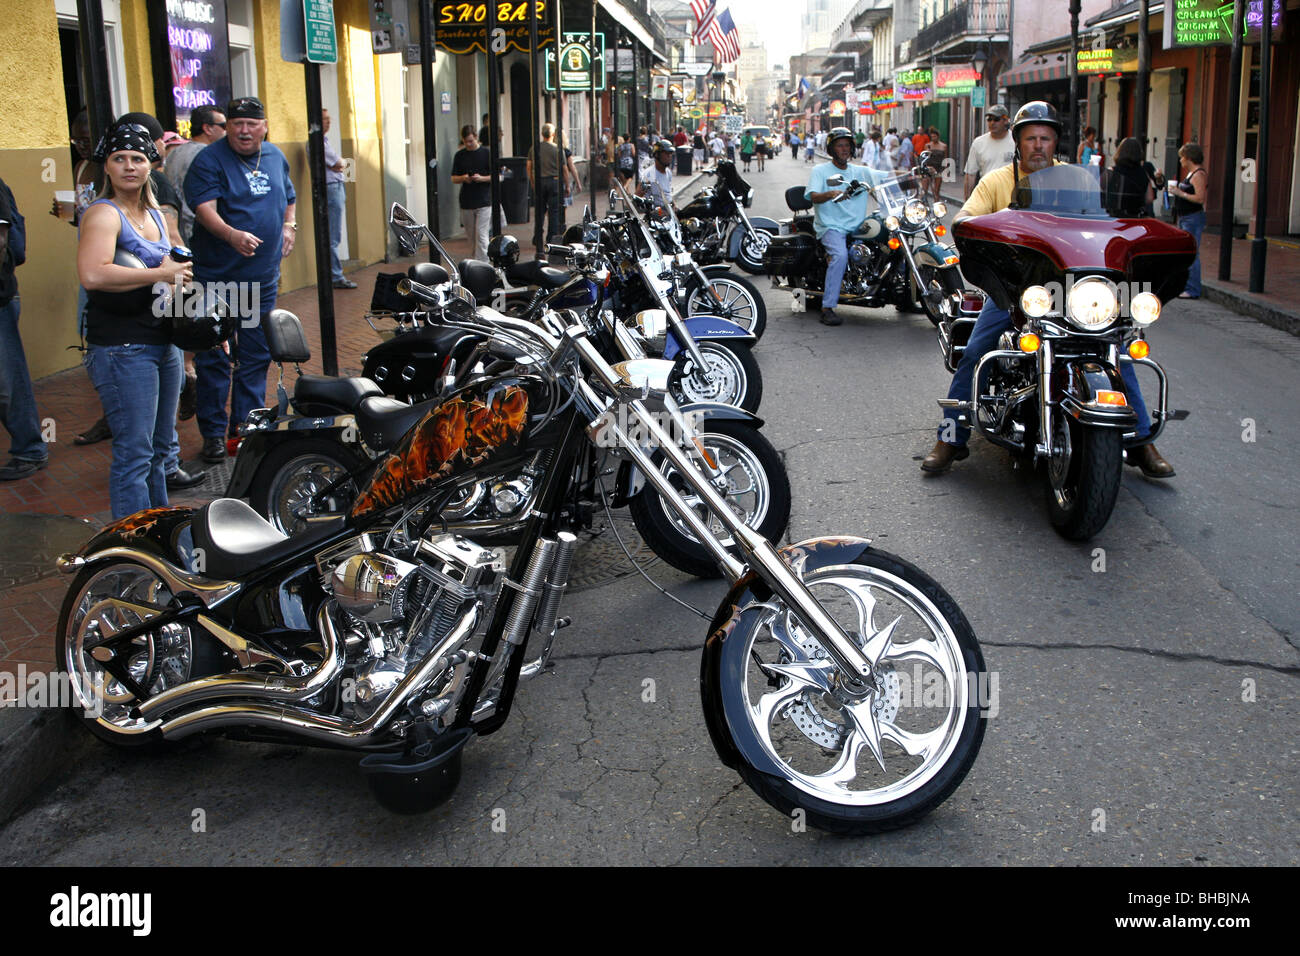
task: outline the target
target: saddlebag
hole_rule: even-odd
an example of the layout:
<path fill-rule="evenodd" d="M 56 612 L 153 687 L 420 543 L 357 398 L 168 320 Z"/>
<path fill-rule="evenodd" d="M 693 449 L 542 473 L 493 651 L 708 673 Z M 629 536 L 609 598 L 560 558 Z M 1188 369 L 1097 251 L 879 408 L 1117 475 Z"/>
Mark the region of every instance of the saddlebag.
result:
<path fill-rule="evenodd" d="M 763 261 L 769 275 L 788 278 L 807 274 L 812 270 L 816 256 L 817 241 L 814 237 L 802 234 L 776 237 L 771 240 L 764 254 Z"/>

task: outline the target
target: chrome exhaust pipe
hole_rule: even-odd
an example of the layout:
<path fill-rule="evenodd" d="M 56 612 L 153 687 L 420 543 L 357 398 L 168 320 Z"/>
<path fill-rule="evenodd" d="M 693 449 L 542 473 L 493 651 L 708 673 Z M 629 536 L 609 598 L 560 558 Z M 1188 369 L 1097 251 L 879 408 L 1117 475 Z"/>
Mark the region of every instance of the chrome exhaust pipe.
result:
<path fill-rule="evenodd" d="M 372 743 L 396 712 L 451 665 L 450 656 L 457 646 L 474 633 L 479 621 L 478 611 L 471 611 L 457 624 L 437 648 L 427 655 L 417 668 L 408 673 L 371 716 L 360 722 L 319 714 L 301 707 L 278 706 L 278 702 L 217 704 L 191 711 L 164 722 L 160 729 L 164 739 L 180 739 L 201 732 L 238 726 L 269 728 L 346 746 L 359 747 Z"/>
<path fill-rule="evenodd" d="M 229 673 L 198 678 L 164 691 L 142 703 L 138 708 L 142 718 L 149 720 L 156 719 L 169 712 L 214 698 L 251 697 L 280 702 L 295 702 L 312 697 L 324 690 L 339 674 L 343 665 L 342 645 L 326 605 L 317 614 L 317 631 L 323 638 L 326 654 L 320 666 L 306 676 L 290 677 L 275 674 L 253 675 L 245 673 Z"/>

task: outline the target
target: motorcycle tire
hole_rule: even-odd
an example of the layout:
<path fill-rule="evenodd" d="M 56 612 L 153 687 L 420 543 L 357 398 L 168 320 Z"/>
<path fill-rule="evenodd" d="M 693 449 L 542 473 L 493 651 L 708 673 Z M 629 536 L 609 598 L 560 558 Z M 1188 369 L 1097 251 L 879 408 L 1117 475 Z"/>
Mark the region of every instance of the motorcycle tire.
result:
<path fill-rule="evenodd" d="M 250 484 L 249 505 L 279 530 L 291 536 L 307 527 L 306 515 L 318 516 L 344 513 L 356 498 L 359 488 L 351 480 L 332 493 L 325 508 L 308 509 L 308 499 L 328 486 L 343 474 L 352 472 L 360 466 L 361 459 L 335 442 L 318 437 L 279 445 L 263 460 Z"/>
<path fill-rule="evenodd" d="M 55 643 L 56 669 L 69 674 L 74 712 L 87 729 L 98 739 L 126 749 L 183 747 L 185 743 L 171 744 L 162 737 L 159 720 L 147 721 L 130 715 L 137 698 L 108 675 L 89 653 L 87 621 L 92 610 L 97 620 L 110 619 L 115 631 L 139 623 L 146 618 L 128 608 L 107 606 L 107 602 L 114 600 L 164 609 L 174 596 L 154 572 L 126 558 L 94 562 L 76 572 L 59 613 Z M 147 632 L 132 644 L 133 652 L 127 664 L 130 674 L 152 694 L 187 681 L 226 670 L 218 644 L 197 626 L 178 624 L 164 625 L 164 634 Z"/>
<path fill-rule="evenodd" d="M 1121 481 L 1123 453 L 1121 432 L 1117 429 L 1082 426 L 1074 419 L 1058 412 L 1052 441 L 1054 452 L 1047 464 L 1046 499 L 1050 523 L 1063 538 L 1075 541 L 1087 541 L 1102 529 L 1113 511 Z M 1056 454 L 1064 439 L 1066 443 L 1063 457 Z"/>
<path fill-rule="evenodd" d="M 760 292 L 750 281 L 739 276 L 727 274 L 708 276 L 710 289 L 717 293 L 718 299 L 705 293 L 696 278 L 687 288 L 685 315 L 716 315 L 733 322 L 760 339 L 765 331 L 767 319 L 766 304 Z"/>
<path fill-rule="evenodd" d="M 701 439 L 721 468 L 728 469 L 728 501 L 744 510 L 746 523 L 775 544 L 784 535 L 791 510 L 791 491 L 784 463 L 772 444 L 751 424 L 739 421 L 717 420 L 704 422 Z M 692 535 L 678 516 L 669 510 L 661 497 L 648 482 L 629 503 L 629 512 L 642 538 L 659 557 L 677 569 L 701 578 L 719 577 L 720 572 L 709 551 Z M 671 480 L 677 473 L 658 452 L 653 460 Z M 684 490 L 684 485 L 678 480 L 673 483 L 686 497 L 688 504 L 694 505 L 699 499 Z M 709 523 L 712 528 L 722 529 L 716 520 Z M 696 509 L 703 519 L 705 513 L 701 507 Z"/>
<path fill-rule="evenodd" d="M 688 374 L 676 379 L 671 386 L 673 397 L 680 403 L 705 402 L 719 402 L 734 405 L 755 414 L 761 402 L 763 389 L 761 372 L 748 344 L 716 341 L 698 342 L 699 349 L 710 369 L 707 386 L 701 386 Z"/>
<path fill-rule="evenodd" d="M 738 255 L 735 261 L 746 273 L 757 275 L 764 275 L 767 271 L 763 263 L 763 254 L 774 235 L 770 230 L 756 229 L 754 236 L 745 236 L 741 241 Z"/>
<path fill-rule="evenodd" d="M 918 265 L 918 269 L 927 287 L 932 287 L 936 282 L 945 296 L 962 293 L 962 287 L 955 268 L 940 270 L 932 266 Z M 934 326 L 938 327 L 941 322 L 952 317 L 938 310 L 933 309 L 923 297 L 913 278 L 909 283 L 915 306 L 915 311 L 923 311 Z"/>
<path fill-rule="evenodd" d="M 846 631 L 875 651 L 879 687 L 872 695 L 849 702 L 838 668 L 775 595 L 761 600 L 752 591 L 723 628 L 710 636 L 700 679 L 703 703 L 716 751 L 762 799 L 787 816 L 828 832 L 850 836 L 887 832 L 916 822 L 949 797 L 971 769 L 981 745 L 987 720 L 980 710 L 991 706 L 982 652 L 971 628 L 952 596 L 919 568 L 887 552 L 868 549 L 853 561 L 806 572 L 800 576 Z M 910 639 L 895 646 L 893 635 L 905 635 Z"/>

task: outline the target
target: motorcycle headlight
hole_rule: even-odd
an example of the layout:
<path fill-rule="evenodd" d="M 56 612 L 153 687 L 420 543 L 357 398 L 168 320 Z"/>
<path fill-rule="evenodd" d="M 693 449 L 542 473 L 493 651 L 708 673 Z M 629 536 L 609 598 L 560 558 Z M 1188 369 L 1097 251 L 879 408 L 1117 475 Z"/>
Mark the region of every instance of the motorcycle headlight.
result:
<path fill-rule="evenodd" d="M 636 313 L 633 320 L 633 325 L 646 340 L 652 352 L 661 353 L 665 347 L 668 325 L 667 314 L 664 310 L 652 309 Z"/>
<path fill-rule="evenodd" d="M 909 224 L 914 225 L 920 225 L 925 223 L 929 215 L 929 211 L 925 204 L 919 200 L 909 200 L 904 208 L 904 217 Z"/>
<path fill-rule="evenodd" d="M 1040 285 L 1033 285 L 1025 289 L 1020 300 L 1022 311 L 1031 318 L 1040 318 L 1046 315 L 1051 311 L 1052 303 L 1051 294 L 1048 289 Z"/>
<path fill-rule="evenodd" d="M 1089 277 L 1074 284 L 1067 295 L 1067 315 L 1070 321 L 1080 328 L 1089 331 L 1098 331 L 1109 325 L 1118 313 L 1118 299 L 1115 287 L 1108 281 L 1099 277 Z"/>
<path fill-rule="evenodd" d="M 895 231 L 899 230 L 900 222 L 897 216 L 890 216 L 885 219 L 885 226 L 891 231 Z"/>
<path fill-rule="evenodd" d="M 1150 325 L 1159 318 L 1162 308 L 1159 298 L 1150 292 L 1143 292 L 1134 296 L 1130 302 L 1130 315 L 1136 324 L 1144 327 Z"/>
<path fill-rule="evenodd" d="M 935 217 L 941 219 L 947 215 L 947 204 L 941 201 L 936 201 L 932 206 L 932 211 Z"/>

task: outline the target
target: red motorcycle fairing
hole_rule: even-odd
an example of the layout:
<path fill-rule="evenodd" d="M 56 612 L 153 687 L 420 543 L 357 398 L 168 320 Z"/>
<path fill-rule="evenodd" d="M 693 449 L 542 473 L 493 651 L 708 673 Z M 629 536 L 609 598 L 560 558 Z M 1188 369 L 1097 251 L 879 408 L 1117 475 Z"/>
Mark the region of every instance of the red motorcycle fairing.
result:
<path fill-rule="evenodd" d="M 352 505 L 348 518 L 354 522 L 363 521 L 448 478 L 457 477 L 479 467 L 496 463 L 520 450 L 528 423 L 529 395 L 521 380 L 495 380 L 468 386 L 430 410 L 379 465 Z"/>
<path fill-rule="evenodd" d="M 974 284 L 989 293 L 1000 308 L 1009 309 L 1017 302 L 1017 292 L 1032 284 L 1063 283 L 1067 274 L 1104 274 L 1113 281 L 1148 284 L 1163 303 L 1175 298 L 1184 288 L 1188 270 L 1197 253 L 1195 241 L 1187 232 L 1155 219 L 1120 219 L 1063 215 L 1029 210 L 1008 209 L 957 221 L 951 229 L 961 256 L 963 274 Z M 1015 289 L 1005 287 L 1003 277 L 1015 283 Z"/>

